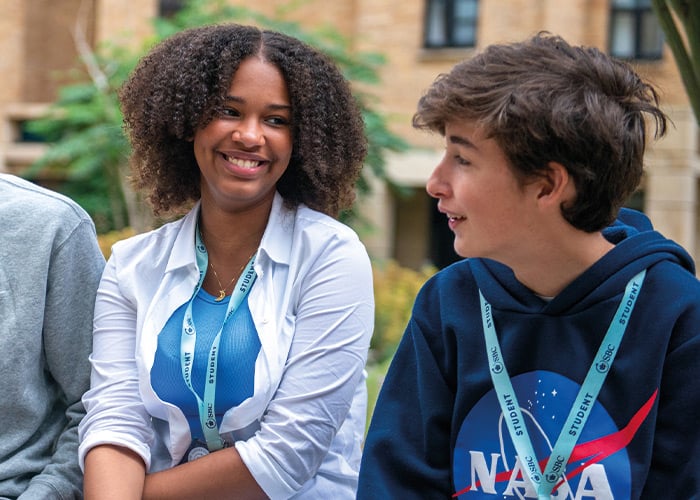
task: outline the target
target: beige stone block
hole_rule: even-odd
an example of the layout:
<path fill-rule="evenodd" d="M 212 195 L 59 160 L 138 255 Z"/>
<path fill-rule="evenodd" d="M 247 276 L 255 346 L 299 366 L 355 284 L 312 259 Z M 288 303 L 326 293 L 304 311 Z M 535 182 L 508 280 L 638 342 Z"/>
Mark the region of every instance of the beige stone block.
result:
<path fill-rule="evenodd" d="M 684 205 L 676 203 L 656 202 L 652 202 L 646 207 L 645 212 L 648 216 L 654 225 L 655 229 L 662 233 L 666 237 L 673 240 L 682 246 L 692 255 L 695 253 L 696 232 L 695 223 L 695 208 L 693 204 L 688 204 Z"/>
<path fill-rule="evenodd" d="M 669 204 L 693 204 L 696 200 L 696 177 L 690 170 L 687 175 L 651 175 L 647 178 L 646 187 L 646 197 L 647 203 L 656 202 L 663 202 Z"/>

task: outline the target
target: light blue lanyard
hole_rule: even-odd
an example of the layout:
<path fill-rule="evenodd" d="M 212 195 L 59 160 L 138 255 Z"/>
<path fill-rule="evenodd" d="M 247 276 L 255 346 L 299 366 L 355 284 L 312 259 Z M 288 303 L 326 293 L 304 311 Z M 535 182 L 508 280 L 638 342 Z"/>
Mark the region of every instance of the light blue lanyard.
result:
<path fill-rule="evenodd" d="M 646 274 L 645 270 L 632 278 L 627 284 L 623 298 L 611 323 L 589 370 L 548 460 L 543 474 L 540 468 L 525 423 L 521 410 L 504 363 L 496 333 L 490 305 L 479 290 L 483 327 L 491 376 L 508 429 L 516 451 L 540 499 L 550 499 L 551 492 L 565 472 L 567 463 L 612 364 L 624 334 Z"/>
<path fill-rule="evenodd" d="M 239 278 L 230 298 L 224 320 L 213 341 L 210 350 L 206 369 L 204 394 L 202 399 L 197 393 L 192 384 L 192 370 L 194 358 L 197 333 L 192 316 L 192 304 L 201 287 L 205 277 L 208 263 L 208 253 L 202 242 L 200 232 L 197 226 L 195 244 L 196 260 L 200 275 L 198 283 L 185 311 L 182 328 L 180 354 L 182 376 L 187 386 L 196 399 L 198 404 L 199 416 L 204 438 L 210 452 L 223 448 L 224 444 L 219 434 L 215 413 L 215 403 L 219 345 L 223 329 L 226 323 L 246 297 L 256 278 L 254 267 L 255 259 L 255 253 L 251 258 L 245 270 Z"/>

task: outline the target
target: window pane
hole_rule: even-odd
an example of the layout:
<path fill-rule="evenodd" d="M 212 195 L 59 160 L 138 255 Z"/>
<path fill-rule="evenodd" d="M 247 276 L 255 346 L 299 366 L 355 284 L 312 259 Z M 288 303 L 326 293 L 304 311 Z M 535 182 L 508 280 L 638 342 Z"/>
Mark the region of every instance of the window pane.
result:
<path fill-rule="evenodd" d="M 651 9 L 651 0 L 611 0 L 611 7 L 614 9 L 618 8 L 627 9 L 633 9 L 646 8 Z"/>
<path fill-rule="evenodd" d="M 475 29 L 472 23 L 467 25 L 463 24 L 455 26 L 453 32 L 453 44 L 457 46 L 473 46 L 475 41 Z"/>
<path fill-rule="evenodd" d="M 455 5 L 455 18 L 460 19 L 475 19 L 477 14 L 477 0 L 456 0 Z"/>
<path fill-rule="evenodd" d="M 633 58 L 635 55 L 635 30 L 634 15 L 627 13 L 622 13 L 618 12 L 613 14 L 612 25 L 611 43 L 610 54 L 616 57 L 627 58 Z"/>
<path fill-rule="evenodd" d="M 620 8 L 631 9 L 635 8 L 638 4 L 638 0 L 612 0 L 611 5 L 613 9 Z"/>
<path fill-rule="evenodd" d="M 454 24 L 452 32 L 453 38 L 453 45 L 460 46 L 471 46 L 475 45 L 475 36 L 477 16 L 477 0 L 456 0 L 454 8 Z"/>
<path fill-rule="evenodd" d="M 658 21 L 652 12 L 648 12 L 643 15 L 640 38 L 640 55 L 647 57 L 660 57 L 662 53 L 663 39 L 663 34 Z"/>
<path fill-rule="evenodd" d="M 158 4 L 159 14 L 160 17 L 168 18 L 171 17 L 184 8 L 185 0 L 159 0 Z"/>
<path fill-rule="evenodd" d="M 428 6 L 425 41 L 426 46 L 443 46 L 447 44 L 446 13 L 446 4 L 445 0 L 434 0 L 428 2 Z"/>

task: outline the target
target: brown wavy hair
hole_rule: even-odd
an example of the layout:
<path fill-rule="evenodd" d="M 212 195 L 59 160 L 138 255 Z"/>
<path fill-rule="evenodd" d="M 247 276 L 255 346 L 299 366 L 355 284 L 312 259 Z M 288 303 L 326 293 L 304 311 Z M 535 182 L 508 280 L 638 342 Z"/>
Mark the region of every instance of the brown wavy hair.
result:
<path fill-rule="evenodd" d="M 667 117 L 660 109 L 656 90 L 640 78 L 627 63 L 610 57 L 595 48 L 571 45 L 560 37 L 543 32 L 524 42 L 489 46 L 481 53 L 456 65 L 449 74 L 440 75 L 419 102 L 413 121 L 413 127 L 445 133 L 445 122 L 467 120 L 483 127 L 489 137 L 495 140 L 507 157 L 516 175 L 522 180 L 545 173 L 550 162 L 557 162 L 565 166 L 575 182 L 577 194 L 575 201 L 561 208 L 564 218 L 575 227 L 588 232 L 598 231 L 613 222 L 619 210 L 638 186 L 642 176 L 646 134 L 645 114 L 653 119 L 657 139 L 666 133 Z"/>
<path fill-rule="evenodd" d="M 200 198 L 200 173 L 194 154 L 191 139 L 196 131 L 210 122 L 221 105 L 236 71 L 242 61 L 250 56 L 259 55 L 279 69 L 285 79 L 291 103 L 293 148 L 289 165 L 276 187 L 289 207 L 301 203 L 334 217 L 342 210 L 351 206 L 355 197 L 354 187 L 367 152 L 367 144 L 361 112 L 348 82 L 330 58 L 299 40 L 281 33 L 237 24 L 222 24 L 184 30 L 156 45 L 139 63 L 119 92 L 125 127 L 132 146 L 131 158 L 132 180 L 137 189 L 146 193 L 156 215 L 181 211 Z"/>

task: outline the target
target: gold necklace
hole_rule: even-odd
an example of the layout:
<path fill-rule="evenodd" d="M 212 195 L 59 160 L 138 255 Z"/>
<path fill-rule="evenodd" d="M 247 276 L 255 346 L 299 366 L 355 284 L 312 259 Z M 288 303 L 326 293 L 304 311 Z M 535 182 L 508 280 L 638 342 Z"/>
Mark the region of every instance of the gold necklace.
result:
<path fill-rule="evenodd" d="M 226 291 L 234 282 L 238 278 L 239 278 L 244 269 L 253 257 L 257 251 L 257 248 L 247 261 L 243 265 L 238 272 L 225 287 L 223 287 L 214 267 L 211 261 L 209 264 L 218 283 L 220 289 L 219 290 L 218 295 L 215 299 L 216 302 L 221 302 L 226 296 Z"/>

